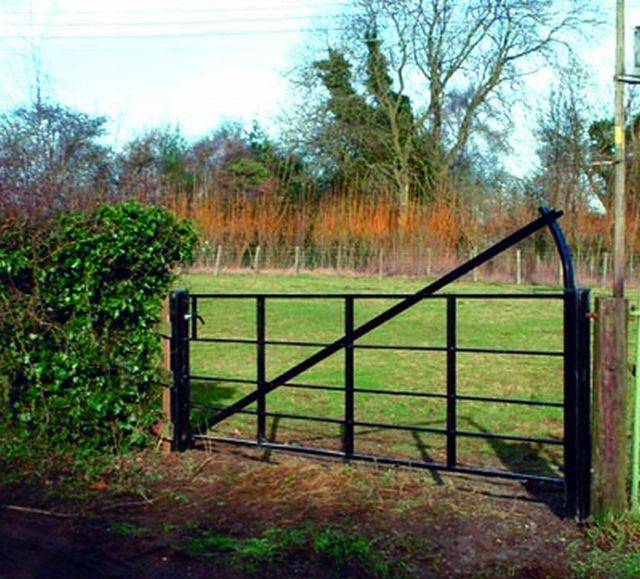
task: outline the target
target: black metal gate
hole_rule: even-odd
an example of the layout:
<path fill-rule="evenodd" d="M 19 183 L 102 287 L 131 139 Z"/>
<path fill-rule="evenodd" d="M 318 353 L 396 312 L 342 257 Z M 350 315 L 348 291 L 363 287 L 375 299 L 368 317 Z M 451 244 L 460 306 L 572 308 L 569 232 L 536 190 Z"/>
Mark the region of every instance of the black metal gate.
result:
<path fill-rule="evenodd" d="M 571 254 L 557 221 L 562 212 L 542 209 L 540 217 L 413 295 L 379 294 L 191 294 L 181 289 L 171 295 L 171 342 L 173 445 L 176 450 L 186 450 L 195 440 L 205 439 L 341 458 L 506 478 L 527 480 L 564 485 L 566 516 L 583 519 L 590 513 L 591 468 L 590 429 L 590 345 L 589 290 L 576 288 Z M 372 389 L 357 387 L 354 380 L 354 350 L 359 348 L 440 351 L 446 353 L 446 393 L 422 393 L 384 390 L 384 394 L 443 399 L 446 406 L 446 423 L 444 428 L 389 424 L 355 420 L 354 395 L 380 392 Z M 516 300 L 520 299 L 561 300 L 563 304 L 563 347 L 561 351 L 472 348 L 461 348 L 457 342 L 457 305 L 460 299 Z M 440 289 L 545 227 L 549 227 L 559 253 L 564 273 L 564 291 L 555 293 L 513 294 L 435 294 Z M 458 394 L 457 388 L 457 354 L 461 352 L 492 353 L 506 355 L 556 356 L 563 358 L 563 401 L 555 402 Z M 341 300 L 344 304 L 344 336 L 333 343 L 267 340 L 266 301 L 298 298 Z M 460 430 L 457 423 L 459 401 L 563 408 L 563 435 L 561 441 L 556 439 Z M 468 437 L 563 446 L 562 476 L 555 477 L 462 465 L 457 456 L 458 439 Z M 442 346 L 365 345 L 356 343 L 358 339 L 424 300 L 444 300 L 446 304 L 446 344 Z M 443 462 L 411 460 L 405 458 L 358 453 L 353 429 L 363 426 L 405 430 L 442 435 L 446 440 L 446 458 Z M 191 370 L 191 345 L 195 342 L 242 343 L 256 345 L 256 380 L 235 379 L 226 377 L 194 375 Z M 254 300 L 256 309 L 256 338 L 208 338 L 198 336 L 199 303 L 214 299 Z M 344 395 L 343 416 L 340 420 L 314 415 L 267 412 L 267 395 L 281 386 L 340 391 Z M 266 417 L 336 423 L 342 426 L 342 450 L 277 443 L 268 439 L 266 432 Z M 208 419 L 204 428 L 195 429 L 191 419 L 190 385 L 192 380 L 236 382 L 256 385 L 255 390 L 227 407 L 215 407 L 216 413 Z M 265 350 L 270 345 L 317 346 L 320 350 L 271 380 L 266 379 Z M 294 383 L 293 379 L 341 350 L 344 354 L 344 384 L 340 388 L 323 385 Z M 253 440 L 213 436 L 207 430 L 228 418 L 239 414 L 254 414 L 256 418 L 256 436 Z M 357 300 L 364 299 L 401 299 L 398 303 L 356 328 L 354 321 L 354 306 Z M 255 410 L 246 409 L 256 403 Z"/>

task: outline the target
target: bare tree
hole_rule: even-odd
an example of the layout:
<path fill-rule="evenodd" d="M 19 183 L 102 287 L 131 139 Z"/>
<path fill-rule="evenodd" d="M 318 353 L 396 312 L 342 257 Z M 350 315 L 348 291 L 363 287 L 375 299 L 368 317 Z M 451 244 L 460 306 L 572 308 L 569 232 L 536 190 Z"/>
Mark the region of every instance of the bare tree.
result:
<path fill-rule="evenodd" d="M 569 225 L 567 230 L 572 234 L 580 229 L 575 226 L 580 215 L 588 212 L 598 197 L 599 189 L 594 179 L 589 131 L 593 111 L 587 96 L 586 74 L 575 65 L 562 71 L 555 86 L 551 91 L 546 106 L 539 112 L 535 132 L 538 142 L 537 152 L 539 159 L 539 166 L 532 183 L 538 196 L 555 207 L 562 208 L 565 212 Z"/>
<path fill-rule="evenodd" d="M 510 99 L 525 76 L 554 60 L 563 48 L 567 50 L 576 33 L 595 21 L 596 16 L 586 0 L 569 0 L 561 3 L 549 0 L 355 0 L 353 12 L 346 17 L 346 32 L 331 48 L 340 51 L 353 68 L 354 86 L 360 86 L 359 95 L 369 102 L 373 100 L 385 115 L 386 149 L 394 161 L 386 166 L 396 188 L 400 205 L 405 208 L 408 204 L 411 158 L 416 152 L 416 139 L 420 140 L 420 155 L 430 168 L 425 173 L 432 192 L 450 194 L 449 178 L 452 170 L 469 151 L 471 143 L 493 135 L 508 123 Z M 382 73 L 372 86 L 370 39 L 374 30 Z M 408 98 L 411 99 L 413 125 L 410 133 L 403 129 L 401 117 Z"/>

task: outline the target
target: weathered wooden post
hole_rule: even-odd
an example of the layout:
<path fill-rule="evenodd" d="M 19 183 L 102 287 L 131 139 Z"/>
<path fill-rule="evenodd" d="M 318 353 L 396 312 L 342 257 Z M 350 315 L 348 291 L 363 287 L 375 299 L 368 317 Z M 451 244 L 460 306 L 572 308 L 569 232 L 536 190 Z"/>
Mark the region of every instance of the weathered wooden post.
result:
<path fill-rule="evenodd" d="M 300 248 L 299 246 L 295 246 L 294 251 L 294 270 L 296 275 L 298 275 L 300 270 Z"/>
<path fill-rule="evenodd" d="M 260 260 L 261 246 L 257 244 L 254 257 L 253 268 L 255 272 L 259 272 Z"/>
<path fill-rule="evenodd" d="M 516 284 L 521 286 L 522 282 L 522 259 L 521 250 L 519 249 L 517 250 L 516 251 Z"/>
<path fill-rule="evenodd" d="M 563 268 L 561 263 L 559 263 L 558 268 L 558 285 L 562 286 L 563 284 L 564 275 Z"/>
<path fill-rule="evenodd" d="M 378 274 L 378 279 L 383 279 L 384 267 L 384 249 L 380 247 L 379 251 L 379 255 Z"/>
<path fill-rule="evenodd" d="M 473 282 L 477 282 L 478 280 L 478 269 L 480 268 L 474 268 L 472 272 L 472 278 Z M 470 251 L 469 255 L 469 259 L 471 259 L 476 255 L 477 251 L 475 247 Z"/>
<path fill-rule="evenodd" d="M 596 299 L 595 316 L 594 396 L 593 413 L 593 513 L 596 519 L 604 519 L 625 512 L 628 507 L 628 489 L 630 448 L 629 429 L 630 391 L 627 378 L 627 347 L 628 301 L 624 298 L 601 297 Z"/>
<path fill-rule="evenodd" d="M 217 247 L 215 260 L 214 271 L 214 276 L 218 276 L 219 274 L 220 267 L 222 254 L 222 245 L 219 244 Z"/>

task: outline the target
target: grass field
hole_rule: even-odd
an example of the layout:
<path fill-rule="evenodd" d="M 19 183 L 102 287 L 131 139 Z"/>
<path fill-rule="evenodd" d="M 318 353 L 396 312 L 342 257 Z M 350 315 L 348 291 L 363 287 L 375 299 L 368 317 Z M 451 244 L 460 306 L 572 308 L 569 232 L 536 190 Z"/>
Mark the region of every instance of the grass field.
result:
<path fill-rule="evenodd" d="M 562 351 L 562 300 L 496 300 L 460 299 L 458 305 L 458 347 L 556 351 Z M 458 394 L 562 402 L 563 363 L 561 357 L 458 353 Z M 356 293 L 413 292 L 426 284 L 424 280 L 352 278 L 302 275 L 223 275 L 192 274 L 183 276 L 179 282 L 193 292 L 210 293 Z M 356 349 L 355 354 L 355 388 L 438 393 L 446 393 L 446 352 Z M 562 440 L 562 409 L 511 404 L 458 401 L 458 430 Z M 267 340 L 330 342 L 342 336 L 344 304 L 342 300 L 266 300 Z M 562 463 L 562 446 L 462 437 L 458 438 L 458 459 L 461 464 L 559 476 Z M 355 400 L 355 422 L 373 422 L 443 429 L 446 423 L 445 400 L 383 394 L 357 393 Z M 446 333 L 445 301 L 427 300 L 361 339 L 358 344 L 444 346 Z M 356 452 L 379 454 L 426 460 L 445 461 L 445 437 L 439 434 L 399 431 L 369 427 L 356 427 Z M 191 374 L 253 380 L 256 376 L 256 346 L 251 344 L 194 343 L 192 347 Z M 256 301 L 219 299 L 199 301 L 199 312 L 206 324 L 199 326 L 199 338 L 255 338 Z M 344 410 L 344 392 L 284 388 L 267 395 L 267 411 L 342 419 Z M 276 441 L 340 449 L 342 425 L 271 417 L 267 423 L 267 434 Z M 192 383 L 194 405 L 228 405 L 253 390 L 255 386 L 222 381 Z M 267 380 L 312 354 L 318 347 L 267 345 Z M 342 387 L 344 383 L 344 356 L 341 352 L 301 375 L 295 382 Z M 448 293 L 515 293 L 548 292 L 558 288 L 497 285 L 466 282 L 448 288 Z M 256 417 L 247 415 L 230 418 L 216 429 L 216 433 L 228 436 L 254 438 L 256 430 Z M 393 300 L 357 299 L 355 309 L 356 326 L 392 304 Z M 213 412 L 199 407 L 192 411 L 195 422 Z"/>

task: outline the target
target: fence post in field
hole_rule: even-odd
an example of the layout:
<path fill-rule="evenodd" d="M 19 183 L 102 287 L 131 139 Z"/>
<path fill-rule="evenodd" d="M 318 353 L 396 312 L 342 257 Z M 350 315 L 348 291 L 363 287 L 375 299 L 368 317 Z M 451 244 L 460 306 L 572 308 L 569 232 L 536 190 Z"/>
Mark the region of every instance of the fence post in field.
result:
<path fill-rule="evenodd" d="M 608 253 L 604 252 L 602 260 L 602 264 L 601 283 L 603 286 L 606 285 L 608 274 Z"/>
<path fill-rule="evenodd" d="M 522 259 L 521 250 L 519 249 L 517 250 L 516 251 L 516 283 L 517 285 L 521 285 L 522 281 Z"/>
<path fill-rule="evenodd" d="M 595 330 L 593 420 L 593 515 L 600 520 L 626 511 L 628 506 L 628 492 L 629 458 L 630 454 L 628 413 L 631 391 L 627 383 L 627 346 L 625 338 L 628 315 L 628 301 L 624 298 L 596 297 L 595 315 L 596 321 Z"/>
<path fill-rule="evenodd" d="M 255 272 L 259 272 L 259 262 L 261 250 L 261 246 L 257 244 L 254 257 L 253 268 Z"/>
<path fill-rule="evenodd" d="M 432 276 L 432 249 L 430 246 L 427 250 L 427 276 L 430 277 Z"/>
<path fill-rule="evenodd" d="M 384 268 L 384 249 L 380 247 L 379 252 L 378 274 L 378 278 L 381 280 L 383 278 Z"/>
<path fill-rule="evenodd" d="M 564 274 L 562 264 L 560 261 L 558 264 L 558 285 L 562 286 L 564 283 Z"/>
<path fill-rule="evenodd" d="M 589 263 L 589 274 L 590 278 L 593 278 L 595 270 L 595 254 L 591 253 Z"/>
<path fill-rule="evenodd" d="M 222 253 L 222 245 L 220 244 L 217 246 L 216 253 L 214 269 L 214 276 L 218 276 L 220 268 L 221 259 Z"/>
<path fill-rule="evenodd" d="M 299 246 L 295 246 L 294 259 L 294 270 L 296 275 L 300 274 L 299 273 L 300 267 L 300 248 Z"/>
<path fill-rule="evenodd" d="M 478 269 L 477 267 L 473 269 L 472 276 L 473 282 L 477 282 L 478 280 Z M 474 246 L 471 251 L 469 255 L 470 259 L 474 257 L 477 252 L 476 248 Z"/>

